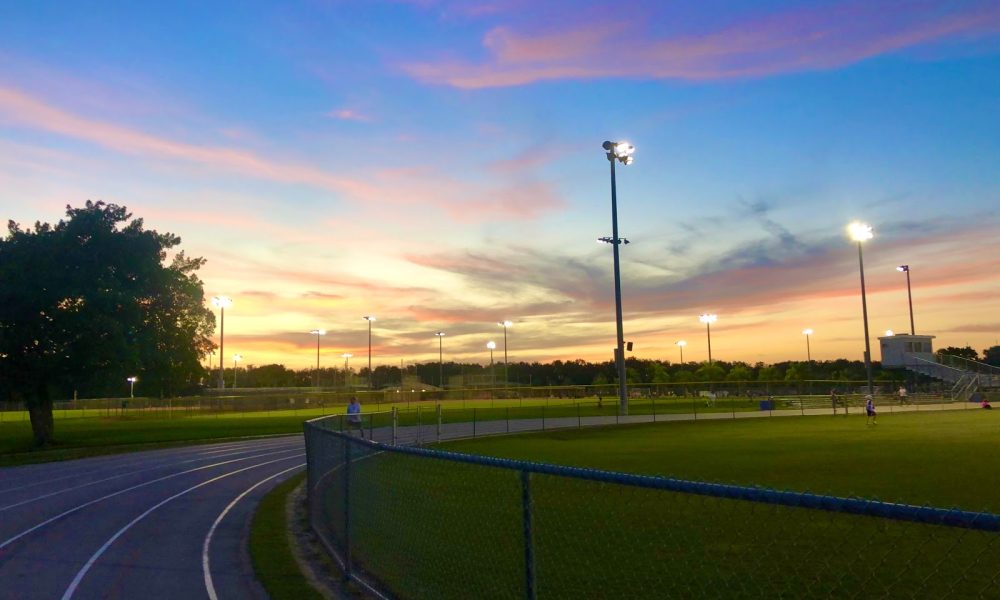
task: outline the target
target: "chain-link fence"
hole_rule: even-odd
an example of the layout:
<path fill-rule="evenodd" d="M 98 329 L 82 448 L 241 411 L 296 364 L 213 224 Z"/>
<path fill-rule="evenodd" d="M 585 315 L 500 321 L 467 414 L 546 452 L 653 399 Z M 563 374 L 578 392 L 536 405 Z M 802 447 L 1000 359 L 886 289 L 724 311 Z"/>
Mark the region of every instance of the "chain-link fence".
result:
<path fill-rule="evenodd" d="M 393 414 L 366 415 L 360 428 L 338 417 L 310 421 L 305 428 L 308 462 L 308 506 L 310 523 L 348 577 L 384 598 L 662 598 L 666 597 L 977 598 L 995 597 L 1000 574 L 995 564 L 1000 516 L 989 514 L 616 473 L 445 452 L 390 444 L 399 433 Z"/>
<path fill-rule="evenodd" d="M 412 410 L 420 407 L 429 412 L 439 403 L 447 413 L 445 420 L 471 420 L 475 409 L 487 414 L 505 409 L 544 408 L 548 414 L 616 415 L 618 411 L 617 389 L 613 386 L 550 386 L 501 389 L 398 390 L 345 392 L 290 388 L 277 391 L 255 390 L 211 391 L 202 396 L 170 398 L 103 398 L 54 401 L 54 417 L 62 419 L 121 417 L 159 419 L 232 416 L 245 417 L 302 415 L 307 418 L 343 412 L 351 397 L 358 397 L 367 410 Z M 813 381 L 809 382 L 725 382 L 690 384 L 652 384 L 630 387 L 628 415 L 751 413 L 786 411 L 808 414 L 851 410 L 863 405 L 862 392 L 863 382 L 840 382 L 840 387 L 830 388 L 831 382 Z M 907 397 L 901 397 L 887 389 L 876 396 L 878 405 L 886 410 L 918 410 L 967 405 L 938 390 L 911 391 Z M 28 421 L 28 414 L 21 402 L 0 402 L 0 423 Z M 1000 392 L 988 392 L 985 397 L 1000 402 Z"/>

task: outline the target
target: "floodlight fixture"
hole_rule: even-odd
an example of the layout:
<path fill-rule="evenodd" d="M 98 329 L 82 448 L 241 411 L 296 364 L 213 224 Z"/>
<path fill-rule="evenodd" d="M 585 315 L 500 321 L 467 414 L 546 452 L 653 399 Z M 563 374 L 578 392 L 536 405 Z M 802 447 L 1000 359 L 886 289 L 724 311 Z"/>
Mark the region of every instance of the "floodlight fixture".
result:
<path fill-rule="evenodd" d="M 869 240 L 873 238 L 873 229 L 871 225 L 859 222 L 852 222 L 848 227 L 848 233 L 853 241 L 861 242 Z"/>

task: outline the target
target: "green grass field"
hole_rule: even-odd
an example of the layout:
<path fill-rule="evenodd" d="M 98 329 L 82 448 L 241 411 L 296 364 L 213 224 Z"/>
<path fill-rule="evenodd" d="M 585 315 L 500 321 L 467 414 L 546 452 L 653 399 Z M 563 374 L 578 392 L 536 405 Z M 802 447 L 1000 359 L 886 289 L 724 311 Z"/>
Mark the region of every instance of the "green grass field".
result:
<path fill-rule="evenodd" d="M 184 399 L 166 407 L 144 408 L 139 401 L 123 412 L 119 403 L 109 403 L 103 408 L 56 409 L 56 441 L 51 448 L 33 450 L 30 424 L 25 411 L 0 411 L 0 465 L 57 460 L 171 444 L 190 443 L 237 437 L 301 432 L 301 423 L 306 419 L 345 412 L 346 404 L 332 402 L 317 406 L 318 402 L 290 404 L 287 400 L 267 404 L 267 410 L 251 410 L 261 400 L 248 397 L 242 400 L 229 398 L 223 404 Z M 533 419 L 566 417 L 615 416 L 618 404 L 609 398 L 599 405 L 596 398 L 534 397 L 513 399 L 462 399 L 442 402 L 442 421 L 446 423 L 510 419 Z M 741 397 L 720 398 L 710 407 L 703 398 L 666 397 L 636 398 L 630 401 L 630 414 L 733 413 L 758 412 L 758 403 Z M 398 408 L 398 425 L 430 424 L 436 419 L 436 403 L 431 401 L 412 402 L 402 401 L 395 403 L 368 402 L 363 408 L 366 413 L 374 413 L 374 426 L 388 426 L 392 421 L 387 411 Z M 805 409 L 829 409 L 826 396 L 776 397 L 776 410 L 795 413 Z M 882 410 L 892 410 L 887 403 Z"/>
<path fill-rule="evenodd" d="M 880 415 L 878 425 L 866 426 L 864 416 L 738 420 L 730 422 L 687 422 L 573 430 L 449 442 L 441 445 L 441 449 L 534 461 L 679 478 L 884 499 L 894 501 L 1000 512 L 1000 489 L 995 484 L 1000 473 L 1000 414 L 994 411 L 960 410 Z"/>
<path fill-rule="evenodd" d="M 991 558 L 1000 548 L 996 534 L 605 484 L 533 474 L 534 534 L 539 597 L 945 597 L 988 597 L 996 571 Z M 667 423 L 477 439 L 441 444 L 447 450 L 621 471 L 843 495 L 857 495 L 918 504 L 1000 511 L 1000 494 L 995 485 L 999 466 L 1000 414 L 980 410 L 882 415 L 877 426 L 866 426 L 864 417 L 820 417 Z M 355 558 L 393 590 L 412 598 L 462 598 L 473 588 L 481 598 L 520 596 L 524 570 L 520 479 L 515 471 L 386 453 L 360 460 L 352 474 L 352 532 Z M 331 498 L 325 509 L 337 516 L 343 505 Z"/>

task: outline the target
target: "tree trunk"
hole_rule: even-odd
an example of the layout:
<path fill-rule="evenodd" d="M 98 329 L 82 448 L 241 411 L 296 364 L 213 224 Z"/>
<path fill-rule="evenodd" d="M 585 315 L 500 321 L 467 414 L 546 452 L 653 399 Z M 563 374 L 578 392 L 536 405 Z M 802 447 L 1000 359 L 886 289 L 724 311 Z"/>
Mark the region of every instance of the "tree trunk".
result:
<path fill-rule="evenodd" d="M 52 442 L 54 433 L 53 404 L 47 385 L 43 383 L 37 386 L 35 397 L 28 400 L 28 408 L 35 444 L 40 447 L 46 446 Z"/>

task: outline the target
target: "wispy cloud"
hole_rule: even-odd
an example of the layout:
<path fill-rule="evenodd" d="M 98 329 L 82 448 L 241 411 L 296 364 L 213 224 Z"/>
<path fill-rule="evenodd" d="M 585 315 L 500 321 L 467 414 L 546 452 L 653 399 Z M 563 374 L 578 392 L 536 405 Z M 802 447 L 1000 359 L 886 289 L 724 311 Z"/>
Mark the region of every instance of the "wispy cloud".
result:
<path fill-rule="evenodd" d="M 1000 4 L 990 0 L 948 3 L 919 0 L 895 0 L 886 2 L 853 2 L 795 9 L 744 20 L 725 27 L 696 34 L 658 34 L 650 31 L 648 7 L 636 6 L 609 14 L 592 14 L 592 21 L 580 23 L 559 30 L 539 29 L 518 30 L 510 26 L 497 26 L 486 33 L 481 43 L 488 56 L 481 62 L 453 59 L 406 63 L 401 69 L 420 81 L 463 88 L 485 88 L 523 85 L 535 82 L 566 79 L 614 78 L 709 80 L 760 77 L 785 73 L 837 68 L 879 55 L 919 45 L 992 34 L 1000 31 Z M 657 16 L 664 22 L 670 22 L 670 12 Z"/>
<path fill-rule="evenodd" d="M 366 123 L 372 121 L 372 118 L 368 115 L 363 113 L 356 109 L 348 108 L 340 108 L 338 109 L 334 109 L 325 114 L 329 117 L 339 120 L 362 122 Z"/>
<path fill-rule="evenodd" d="M 0 86 L 0 121 L 69 137 L 125 154 L 158 160 L 190 164 L 217 169 L 258 180 L 309 185 L 339 193 L 343 199 L 369 204 L 437 208 L 453 219 L 462 222 L 478 222 L 491 219 L 521 220 L 534 218 L 543 213 L 562 207 L 565 203 L 550 184 L 529 177 L 516 181 L 505 178 L 495 181 L 449 175 L 436 168 L 382 169 L 367 173 L 364 178 L 341 176 L 312 165 L 274 160 L 256 153 L 238 148 L 197 144 L 155 135 L 106 121 L 80 116 L 13 88 Z"/>
<path fill-rule="evenodd" d="M 193 144 L 156 136 L 108 122 L 79 116 L 33 97 L 19 90 L 7 87 L 0 89 L 0 118 L 19 126 L 26 126 L 86 141 L 98 146 L 133 155 L 142 155 L 187 162 L 219 168 L 251 177 L 289 183 L 306 183 L 339 192 L 355 195 L 371 195 L 370 186 L 360 181 L 336 176 L 317 168 L 296 164 L 275 162 L 250 152 L 232 148 Z"/>

